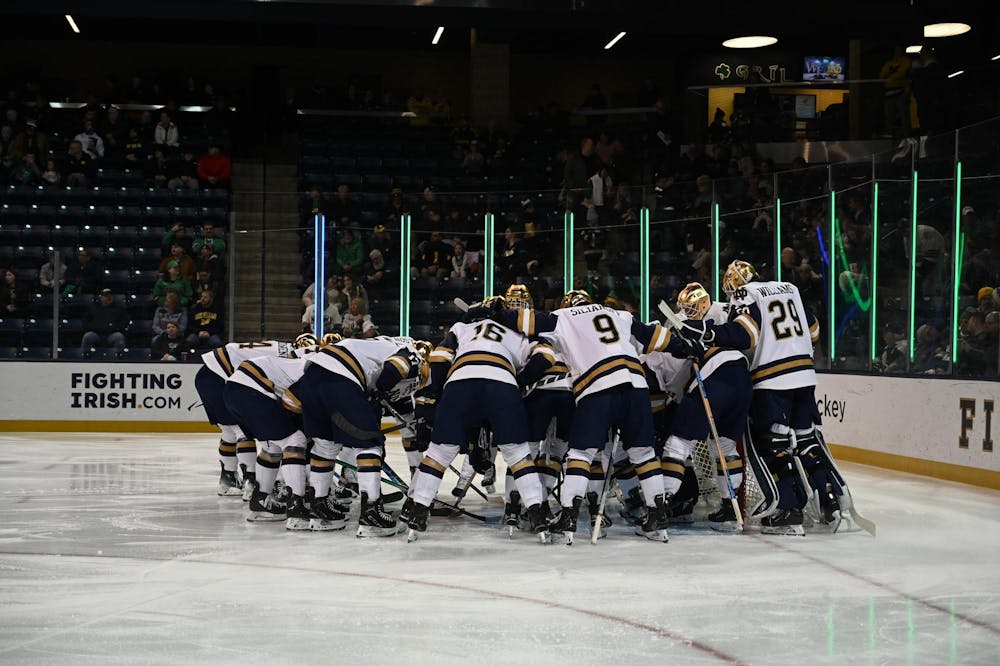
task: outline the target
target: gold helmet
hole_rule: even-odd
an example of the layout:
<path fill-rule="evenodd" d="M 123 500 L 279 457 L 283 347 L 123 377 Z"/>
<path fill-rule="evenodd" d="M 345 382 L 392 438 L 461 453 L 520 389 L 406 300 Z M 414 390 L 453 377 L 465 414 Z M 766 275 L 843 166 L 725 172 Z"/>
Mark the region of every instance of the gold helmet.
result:
<path fill-rule="evenodd" d="M 424 362 L 427 362 L 430 354 L 434 346 L 430 342 L 423 340 L 415 340 L 414 345 L 419 355 Z"/>
<path fill-rule="evenodd" d="M 506 299 L 503 296 L 495 295 L 485 298 L 482 302 L 483 306 L 490 309 L 494 308 L 503 309 L 507 307 Z"/>
<path fill-rule="evenodd" d="M 593 300 L 587 291 L 574 289 L 565 293 L 560 303 L 560 308 L 565 308 L 583 305 L 592 304 Z"/>
<path fill-rule="evenodd" d="M 530 293 L 527 287 L 522 284 L 512 284 L 507 290 L 504 297 L 508 307 L 514 309 L 533 309 L 533 301 Z"/>
<path fill-rule="evenodd" d="M 334 333 L 327 333 L 323 335 L 323 336 L 320 344 L 324 346 L 331 346 L 342 340 L 343 338 L 340 334 Z"/>
<path fill-rule="evenodd" d="M 731 295 L 737 290 L 753 280 L 757 275 L 755 268 L 748 262 L 740 260 L 735 260 L 729 264 L 725 272 L 722 283 L 722 289 L 727 295 Z"/>
<path fill-rule="evenodd" d="M 688 284 L 679 294 L 677 300 L 677 304 L 689 319 L 701 320 L 707 312 L 711 304 L 710 295 L 700 283 L 694 282 Z"/>
<path fill-rule="evenodd" d="M 292 345 L 296 349 L 306 348 L 317 344 L 317 339 L 315 335 L 311 333 L 303 333 L 296 337 Z"/>

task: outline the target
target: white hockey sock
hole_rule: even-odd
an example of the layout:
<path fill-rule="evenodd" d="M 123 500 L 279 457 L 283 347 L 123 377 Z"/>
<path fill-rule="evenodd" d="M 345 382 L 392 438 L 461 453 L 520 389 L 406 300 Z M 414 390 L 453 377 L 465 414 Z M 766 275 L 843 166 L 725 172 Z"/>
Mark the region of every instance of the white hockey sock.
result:
<path fill-rule="evenodd" d="M 281 447 L 270 441 L 264 441 L 256 460 L 255 475 L 259 490 L 270 495 L 274 492 L 274 486 L 282 456 Z"/>
<path fill-rule="evenodd" d="M 357 455 L 358 449 L 347 447 L 341 449 L 340 453 L 337 457 L 337 460 L 357 468 Z M 358 483 L 357 470 L 346 468 L 342 469 L 343 480 L 345 484 L 350 483 Z"/>
<path fill-rule="evenodd" d="M 720 436 L 719 441 L 720 447 L 726 459 L 726 467 L 728 470 L 733 489 L 738 493 L 739 489 L 742 484 L 744 475 L 743 468 L 743 462 L 739 455 L 736 442 L 734 440 Z M 717 483 L 722 499 L 731 499 L 732 495 L 724 473 L 721 473 L 721 468 L 717 464 Z"/>
<path fill-rule="evenodd" d="M 358 472 L 359 491 L 367 494 L 369 502 L 374 502 L 380 497 L 381 489 L 380 481 L 382 466 L 382 450 L 381 446 L 362 449 L 355 449 Z"/>
<path fill-rule="evenodd" d="M 635 468 L 646 504 L 650 507 L 655 506 L 655 496 L 664 494 L 664 478 L 661 472 L 660 462 L 651 446 L 635 446 L 628 449 L 628 456 Z"/>
<path fill-rule="evenodd" d="M 322 498 L 328 495 L 332 483 L 334 463 L 342 446 L 329 440 L 314 439 L 314 443 L 310 456 L 310 484 L 314 489 L 316 498 Z"/>
<path fill-rule="evenodd" d="M 565 475 L 560 495 L 562 507 L 570 507 L 576 497 L 584 497 L 589 482 L 590 466 L 597 453 L 597 448 L 582 450 L 570 448 L 567 453 Z"/>
<path fill-rule="evenodd" d="M 255 468 L 255 464 L 257 453 L 257 449 L 256 440 L 245 438 L 238 441 L 236 447 L 237 461 L 238 465 L 244 466 L 249 472 L 253 472 Z"/>
<path fill-rule="evenodd" d="M 413 491 L 412 497 L 416 502 L 428 507 L 436 496 L 445 471 L 458 454 L 460 449 L 458 445 L 437 444 L 432 442 L 429 447 L 419 467 L 419 471 L 412 486 Z"/>
<path fill-rule="evenodd" d="M 508 476 L 512 477 L 521 498 L 522 503 L 527 507 L 540 503 L 544 497 L 544 490 L 529 445 L 526 443 L 502 445 L 498 447 L 508 467 Z M 509 500 L 509 490 L 505 489 L 505 496 Z M 511 482 L 511 478 L 505 480 L 505 485 Z"/>

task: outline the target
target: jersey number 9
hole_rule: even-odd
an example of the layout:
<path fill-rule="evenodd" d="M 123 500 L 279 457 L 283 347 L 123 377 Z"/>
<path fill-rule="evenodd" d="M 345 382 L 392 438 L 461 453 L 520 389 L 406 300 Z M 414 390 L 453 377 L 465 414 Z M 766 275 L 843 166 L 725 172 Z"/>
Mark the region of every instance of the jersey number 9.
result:
<path fill-rule="evenodd" d="M 612 344 L 618 342 L 620 338 L 618 331 L 609 315 L 602 314 L 595 317 L 592 322 L 594 327 L 597 332 L 603 334 L 597 339 L 605 344 Z"/>

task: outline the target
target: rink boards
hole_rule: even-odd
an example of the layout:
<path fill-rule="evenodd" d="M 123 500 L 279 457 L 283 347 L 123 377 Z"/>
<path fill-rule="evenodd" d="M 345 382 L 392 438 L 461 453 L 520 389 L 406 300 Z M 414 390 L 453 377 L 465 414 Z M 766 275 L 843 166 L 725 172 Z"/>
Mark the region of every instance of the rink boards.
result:
<path fill-rule="evenodd" d="M 994 450 L 994 409 L 1000 398 L 1000 382 L 831 374 L 820 374 L 816 396 L 826 438 L 840 459 L 1000 489 L 1000 456 Z M 157 363 L 60 363 L 15 361 L 0 363 L 0 369 L 10 391 L 0 403 L 0 431 L 211 432 L 194 385 L 194 377 L 201 364 Z"/>

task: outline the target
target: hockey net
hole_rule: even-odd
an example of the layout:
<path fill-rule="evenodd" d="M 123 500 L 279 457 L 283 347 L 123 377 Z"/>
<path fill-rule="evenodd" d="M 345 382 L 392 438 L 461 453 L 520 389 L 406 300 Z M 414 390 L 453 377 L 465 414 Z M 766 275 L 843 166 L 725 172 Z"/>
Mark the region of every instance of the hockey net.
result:
<path fill-rule="evenodd" d="M 718 507 L 721 501 L 721 496 L 717 479 L 716 453 L 712 444 L 707 441 L 697 441 L 694 446 L 691 455 L 694 470 L 698 480 L 699 490 L 699 502 L 709 507 Z M 742 441 L 737 447 L 744 462 L 744 472 L 742 485 L 737 491 L 741 511 L 746 519 L 750 510 L 764 499 L 759 483 L 747 464 Z"/>

